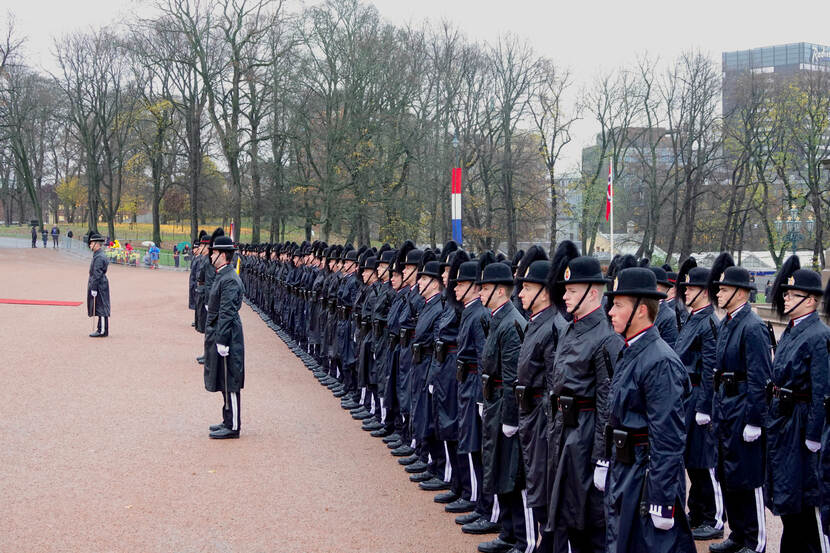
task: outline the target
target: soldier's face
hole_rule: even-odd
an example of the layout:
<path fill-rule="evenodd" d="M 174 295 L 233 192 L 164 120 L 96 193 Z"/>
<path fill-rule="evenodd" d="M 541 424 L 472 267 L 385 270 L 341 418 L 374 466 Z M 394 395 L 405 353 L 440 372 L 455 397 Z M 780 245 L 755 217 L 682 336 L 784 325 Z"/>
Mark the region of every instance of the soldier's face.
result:
<path fill-rule="evenodd" d="M 396 272 L 393 272 L 390 278 L 393 287 L 396 289 L 400 288 L 400 287 L 402 283 L 402 277 L 400 273 Z"/>
<path fill-rule="evenodd" d="M 369 284 L 373 283 L 376 279 L 375 277 L 374 270 L 370 269 L 364 269 L 362 273 L 363 281 L 368 284 Z"/>
<path fill-rule="evenodd" d="M 632 298 L 624 296 L 616 296 L 613 301 L 612 307 L 609 313 L 614 331 L 620 334 L 624 332 L 626 324 L 627 324 L 634 308 L 635 300 Z M 640 306 L 644 308 L 646 306 Z"/>
<path fill-rule="evenodd" d="M 482 302 L 485 307 L 492 308 L 491 304 L 495 304 L 498 300 L 496 298 L 497 294 L 493 292 L 493 291 L 496 286 L 497 285 L 488 283 L 481 286 L 479 292 L 479 296 Z M 491 300 L 488 303 L 488 298 Z"/>
<path fill-rule="evenodd" d="M 796 318 L 809 313 L 816 309 L 816 298 L 798 290 L 787 290 L 783 295 L 785 311 L 791 319 Z"/>
<path fill-rule="evenodd" d="M 562 295 L 568 312 L 572 313 L 590 285 L 582 283 L 584 284 L 569 284 L 565 286 L 565 293 Z M 578 313 L 573 313 L 578 316 Z M 585 303 L 583 300 L 583 306 Z"/>
<path fill-rule="evenodd" d="M 519 297 L 525 310 L 531 310 L 531 307 L 540 308 L 540 298 L 547 295 L 539 291 L 544 287 L 541 284 L 529 282 L 524 282 L 521 290 L 519 294 Z M 534 303 L 533 307 L 530 303 Z"/>
<path fill-rule="evenodd" d="M 717 294 L 718 306 L 723 309 L 730 310 L 742 304 L 746 301 L 747 293 L 741 289 L 736 290 L 736 288 L 731 286 L 720 286 Z M 726 302 L 729 302 L 727 306 Z"/>
<path fill-rule="evenodd" d="M 454 290 L 456 300 L 459 302 L 467 302 L 471 301 L 478 296 L 479 292 L 478 288 L 472 280 L 468 282 L 458 282 Z"/>
<path fill-rule="evenodd" d="M 425 275 L 419 278 L 418 281 L 419 290 L 422 296 L 426 298 L 430 297 L 433 294 L 432 289 L 433 279 Z"/>
<path fill-rule="evenodd" d="M 389 279 L 388 264 L 382 263 L 378 265 L 378 273 L 379 277 L 383 282 L 387 282 Z"/>

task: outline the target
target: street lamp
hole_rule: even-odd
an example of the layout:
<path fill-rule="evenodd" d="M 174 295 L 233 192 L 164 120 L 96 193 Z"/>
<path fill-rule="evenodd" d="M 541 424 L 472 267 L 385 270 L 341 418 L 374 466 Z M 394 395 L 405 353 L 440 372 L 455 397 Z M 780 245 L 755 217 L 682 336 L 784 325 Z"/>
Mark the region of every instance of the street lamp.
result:
<path fill-rule="evenodd" d="M 806 237 L 800 232 L 803 227 L 808 236 L 813 230 L 815 224 L 811 215 L 806 221 L 799 220 L 799 213 L 797 207 L 791 206 L 789 210 L 789 214 L 787 219 L 783 220 L 781 216 L 776 219 L 775 224 L 776 231 L 780 234 L 785 230 L 784 239 L 792 244 L 792 251 L 793 255 L 797 255 L 796 251 L 798 243 Z"/>

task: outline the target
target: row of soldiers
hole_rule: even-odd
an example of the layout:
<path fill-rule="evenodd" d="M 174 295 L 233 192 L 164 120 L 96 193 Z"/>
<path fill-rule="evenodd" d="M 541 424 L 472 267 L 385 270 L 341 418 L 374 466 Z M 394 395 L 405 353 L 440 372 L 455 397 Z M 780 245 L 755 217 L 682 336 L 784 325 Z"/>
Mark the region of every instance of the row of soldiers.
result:
<path fill-rule="evenodd" d="M 766 550 L 765 505 L 783 521 L 781 551 L 827 551 L 830 493 L 830 444 L 828 366 L 830 331 L 818 315 L 819 304 L 828 298 L 817 272 L 800 268 L 796 256 L 788 260 L 777 276 L 772 295 L 778 313 L 789 322 L 776 348 L 774 335 L 747 302 L 753 287 L 749 273 L 724 252 L 708 270 L 687 259 L 676 274 L 668 267 L 650 267 L 630 256 L 616 257 L 604 273 L 595 257 L 581 256 L 573 242 L 560 242 L 551 259 L 536 245 L 509 261 L 487 252 L 475 258 L 452 241 L 439 250 L 419 249 L 409 240 L 396 249 L 385 245 L 379 249 L 313 243 L 242 246 L 241 274 L 250 304 L 373 437 L 381 438 L 423 490 L 442 492 L 434 496 L 468 533 L 499 535 L 477 548 L 484 553 L 545 551 L 694 552 L 694 541 L 721 538 L 728 517 L 731 535 L 709 547 L 715 553 Z"/>

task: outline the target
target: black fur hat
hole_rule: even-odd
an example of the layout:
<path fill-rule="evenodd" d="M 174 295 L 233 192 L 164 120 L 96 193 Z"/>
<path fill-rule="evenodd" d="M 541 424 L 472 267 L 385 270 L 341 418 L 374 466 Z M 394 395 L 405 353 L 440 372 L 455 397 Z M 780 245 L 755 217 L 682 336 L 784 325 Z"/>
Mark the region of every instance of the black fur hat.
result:
<path fill-rule="evenodd" d="M 795 271 L 801 268 L 800 261 L 797 256 L 791 255 L 783 264 L 781 268 L 777 273 L 771 289 L 770 297 L 766 301 L 772 304 L 779 317 L 783 318 L 785 309 L 784 304 L 784 286 Z"/>
<path fill-rule="evenodd" d="M 676 296 L 679 302 L 686 306 L 685 285 L 686 277 L 690 270 L 697 267 L 697 263 L 695 257 L 688 257 L 680 266 L 676 281 L 677 291 Z"/>
<path fill-rule="evenodd" d="M 416 248 L 415 244 L 410 240 L 406 240 L 401 246 L 398 250 L 398 255 L 396 261 L 394 265 L 393 272 L 401 273 L 402 275 L 404 269 L 405 263 L 408 253 Z"/>
<path fill-rule="evenodd" d="M 547 288 L 553 303 L 561 313 L 566 313 L 567 310 L 563 298 L 565 285 L 561 283 L 564 279 L 564 274 L 570 261 L 580 256 L 579 248 L 570 240 L 563 240 L 558 244 L 553 256 L 551 266 L 547 280 Z"/>
<path fill-rule="evenodd" d="M 448 282 L 445 295 L 447 302 L 457 310 L 463 309 L 463 305 L 459 304 L 455 297 L 455 289 L 457 284 L 456 280 L 461 264 L 470 260 L 470 258 L 466 251 L 459 249 L 451 253 L 448 260 L 449 265 Z"/>
<path fill-rule="evenodd" d="M 511 266 L 514 273 L 516 273 L 521 262 L 525 256 L 525 250 L 519 249 L 514 255 L 511 262 Z M 534 247 L 536 246 L 531 246 Z"/>
<path fill-rule="evenodd" d="M 711 302 L 718 307 L 717 298 L 717 294 L 719 290 L 719 286 L 717 283 L 726 269 L 735 265 L 733 258 L 728 252 L 722 252 L 713 263 L 707 283 L 707 292 Z"/>
<path fill-rule="evenodd" d="M 547 253 L 540 247 L 536 245 L 532 245 L 513 268 L 515 281 L 515 294 L 518 295 L 522 288 L 523 283 L 521 279 L 526 273 L 533 262 L 539 260 L 548 260 Z"/>
<path fill-rule="evenodd" d="M 439 261 L 441 262 L 442 267 L 449 265 L 449 258 L 451 254 L 459 249 L 458 244 L 454 241 L 450 239 L 444 246 L 440 253 Z"/>
<path fill-rule="evenodd" d="M 477 282 L 481 281 L 484 270 L 486 266 L 497 261 L 494 253 L 488 250 L 480 255 L 478 259 L 478 275 Z"/>
<path fill-rule="evenodd" d="M 642 268 L 651 266 L 650 265 L 650 259 L 646 257 L 644 257 L 638 261 L 638 266 Z"/>
<path fill-rule="evenodd" d="M 212 247 L 214 243 L 216 238 L 220 236 L 224 236 L 225 235 L 224 231 L 222 227 L 219 227 L 215 229 L 211 235 L 210 242 L 210 246 Z"/>

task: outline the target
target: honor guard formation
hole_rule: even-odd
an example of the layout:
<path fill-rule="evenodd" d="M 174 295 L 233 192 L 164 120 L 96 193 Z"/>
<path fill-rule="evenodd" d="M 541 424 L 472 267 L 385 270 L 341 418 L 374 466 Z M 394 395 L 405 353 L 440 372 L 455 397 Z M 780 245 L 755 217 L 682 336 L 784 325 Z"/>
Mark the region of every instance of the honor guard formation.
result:
<path fill-rule="evenodd" d="M 238 311 L 243 300 L 251 306 L 370 435 L 386 445 L 413 482 L 451 513 L 462 532 L 493 537 L 477 546 L 480 552 L 694 552 L 694 540 L 717 540 L 708 548 L 715 553 L 766 551 L 765 506 L 783 521 L 781 552 L 826 552 L 830 507 L 830 389 L 828 385 L 830 330 L 818 316 L 830 303 L 818 272 L 800 268 L 797 256 L 788 259 L 774 281 L 771 301 L 787 326 L 777 345 L 772 329 L 752 309 L 747 299 L 754 288 L 749 273 L 724 252 L 708 270 L 688 258 L 677 271 L 616 255 L 605 273 L 595 257 L 582 256 L 571 241 L 560 242 L 551 259 L 536 245 L 508 260 L 489 251 L 475 256 L 451 241 L 440 249 L 419 249 L 409 240 L 396 249 L 329 245 L 324 242 L 242 245 L 236 256 L 234 243 L 219 230 L 195 242 L 189 298 L 196 330 L 205 334 L 205 389 L 223 393 L 223 423 L 211 427 L 210 438 L 239 438 L 240 391 L 244 381 L 244 345 Z M 99 317 L 98 336 L 107 334 L 106 261 L 96 254 L 90 272 L 90 312 Z"/>

